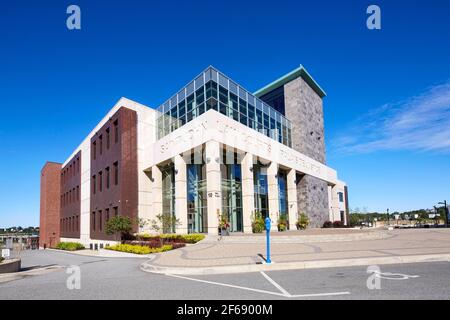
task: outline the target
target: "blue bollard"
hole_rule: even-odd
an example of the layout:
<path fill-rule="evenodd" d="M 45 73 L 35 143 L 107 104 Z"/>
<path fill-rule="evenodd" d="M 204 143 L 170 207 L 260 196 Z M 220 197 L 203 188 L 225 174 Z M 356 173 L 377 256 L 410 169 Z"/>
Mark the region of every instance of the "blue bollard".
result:
<path fill-rule="evenodd" d="M 266 263 L 269 264 L 271 263 L 270 254 L 270 235 L 271 223 L 271 219 L 268 217 L 266 217 L 265 221 L 266 237 L 267 255 L 266 259 Z"/>

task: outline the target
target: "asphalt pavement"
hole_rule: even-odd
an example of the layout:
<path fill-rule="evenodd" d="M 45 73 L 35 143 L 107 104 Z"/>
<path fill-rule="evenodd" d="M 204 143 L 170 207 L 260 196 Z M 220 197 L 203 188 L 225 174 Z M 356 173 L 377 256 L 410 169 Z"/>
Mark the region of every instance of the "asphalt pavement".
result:
<path fill-rule="evenodd" d="M 57 265 L 63 267 L 38 275 L 28 276 L 22 279 L 0 283 L 0 299 L 89 299 L 191 299 L 195 300 L 210 299 L 224 300 L 243 299 L 400 299 L 450 299 L 450 262 L 438 262 L 382 265 L 368 273 L 367 266 L 297 270 L 274 271 L 234 274 L 191 276 L 168 275 L 147 273 L 140 270 L 139 266 L 143 260 L 138 258 L 102 258 L 82 256 L 63 252 L 41 251 L 26 251 L 22 255 L 22 268 L 30 269 Z M 68 289 L 67 282 L 71 275 L 67 273 L 67 267 L 79 266 L 81 289 Z"/>

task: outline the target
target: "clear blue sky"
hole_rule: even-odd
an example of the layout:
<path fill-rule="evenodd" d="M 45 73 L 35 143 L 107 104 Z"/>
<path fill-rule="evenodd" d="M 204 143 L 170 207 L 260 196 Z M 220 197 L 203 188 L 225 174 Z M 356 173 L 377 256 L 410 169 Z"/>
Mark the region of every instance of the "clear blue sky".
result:
<path fill-rule="evenodd" d="M 302 63 L 329 95 L 324 100 L 327 152 L 327 161 L 349 185 L 351 207 L 367 207 L 368 211 L 405 210 L 430 207 L 443 199 L 450 200 L 450 20 L 450 1 L 298 1 L 145 1 L 131 0 L 99 1 L 32 1 L 14 0 L 0 6 L 0 91 L 2 114 L 0 172 L 0 227 L 15 225 L 39 225 L 39 189 L 40 169 L 47 160 L 62 162 L 122 95 L 155 108 L 211 63 L 249 90 L 256 90 Z M 66 7 L 71 4 L 79 4 L 82 14 L 81 31 L 69 31 L 66 27 Z M 371 3 L 381 6 L 382 29 L 373 31 L 366 29 L 366 9 Z"/>

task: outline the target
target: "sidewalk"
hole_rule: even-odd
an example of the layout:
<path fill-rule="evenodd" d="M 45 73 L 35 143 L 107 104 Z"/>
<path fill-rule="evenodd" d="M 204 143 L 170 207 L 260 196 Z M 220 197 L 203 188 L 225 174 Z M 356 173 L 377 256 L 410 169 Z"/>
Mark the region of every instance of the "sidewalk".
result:
<path fill-rule="evenodd" d="M 450 261 L 450 230 L 444 229 L 419 229 L 415 230 L 364 230 L 331 234 L 328 230 L 321 234 L 319 229 L 316 233 L 302 236 L 294 232 L 290 235 L 279 233 L 272 237 L 271 254 L 273 264 L 269 265 L 264 263 L 266 252 L 265 237 L 261 235 L 248 235 L 224 237 L 219 241 L 219 237 L 209 237 L 198 244 L 164 253 L 154 255 L 152 259 L 142 264 L 141 269 L 148 272 L 179 274 L 207 274 L 249 272 L 268 270 L 279 270 L 379 264 L 420 262 L 429 261 Z"/>

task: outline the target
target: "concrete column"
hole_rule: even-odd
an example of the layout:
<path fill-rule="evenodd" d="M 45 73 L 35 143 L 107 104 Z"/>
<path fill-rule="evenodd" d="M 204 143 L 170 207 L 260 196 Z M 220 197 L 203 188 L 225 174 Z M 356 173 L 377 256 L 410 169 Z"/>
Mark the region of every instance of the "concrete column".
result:
<path fill-rule="evenodd" d="M 243 209 L 243 227 L 244 233 L 252 233 L 251 218 L 254 213 L 255 209 L 254 204 L 254 187 L 253 170 L 252 172 L 253 164 L 253 155 L 249 153 L 246 153 L 242 160 L 241 164 L 242 184 L 242 203 Z"/>
<path fill-rule="evenodd" d="M 296 175 L 296 169 L 292 169 L 288 171 L 287 176 L 287 189 L 288 205 L 289 225 L 289 229 L 291 230 L 295 230 L 296 228 L 296 223 L 298 216 L 297 196 Z"/>
<path fill-rule="evenodd" d="M 278 180 L 277 176 L 278 172 L 278 165 L 276 162 L 272 161 L 268 168 L 267 172 L 268 184 L 268 193 L 269 211 L 270 217 L 272 221 L 271 230 L 274 231 L 278 231 L 277 227 L 279 212 L 279 195 Z"/>
<path fill-rule="evenodd" d="M 218 214 L 222 214 L 221 201 L 221 183 L 220 160 L 220 143 L 216 141 L 212 140 L 206 143 L 205 152 L 206 171 L 207 187 L 207 212 L 208 230 L 208 234 L 218 234 Z"/>
<path fill-rule="evenodd" d="M 332 219 L 330 219 L 332 222 L 336 221 L 340 221 L 340 212 L 339 199 L 338 195 L 339 189 L 337 185 L 335 185 L 331 187 L 331 199 L 328 200 L 331 201 L 332 205 Z"/>
<path fill-rule="evenodd" d="M 153 211 L 150 216 L 150 219 L 156 219 L 156 215 L 160 215 L 163 213 L 162 198 L 162 173 L 159 167 L 155 165 L 151 167 L 151 174 L 152 196 L 152 203 Z"/>
<path fill-rule="evenodd" d="M 176 233 L 184 234 L 188 233 L 187 216 L 187 178 L 186 163 L 182 156 L 178 155 L 174 156 L 175 178 L 175 212 L 176 218 L 180 220 L 180 225 L 176 227 Z"/>

